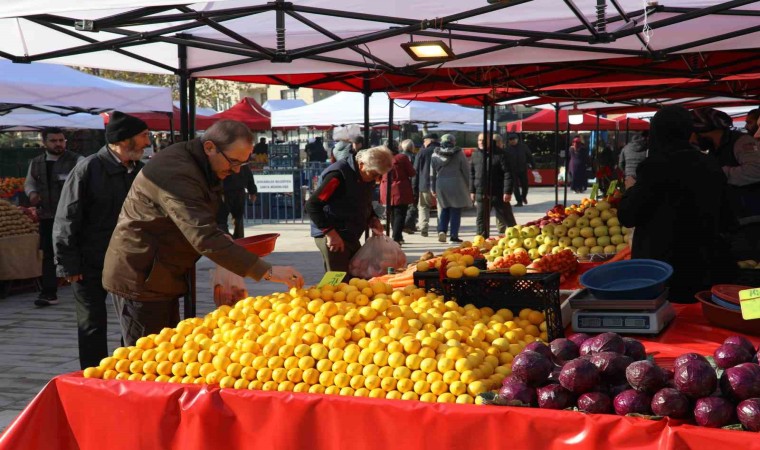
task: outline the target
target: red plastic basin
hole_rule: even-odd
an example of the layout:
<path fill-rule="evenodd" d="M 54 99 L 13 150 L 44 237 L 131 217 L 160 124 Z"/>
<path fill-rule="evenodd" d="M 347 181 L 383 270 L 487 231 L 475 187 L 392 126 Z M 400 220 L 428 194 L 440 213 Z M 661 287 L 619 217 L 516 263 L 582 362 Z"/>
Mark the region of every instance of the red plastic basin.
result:
<path fill-rule="evenodd" d="M 250 252 L 255 254 L 260 257 L 266 256 L 272 253 L 275 247 L 276 240 L 281 235 L 277 233 L 270 233 L 266 234 L 256 235 L 235 240 L 235 242 L 243 247 Z"/>

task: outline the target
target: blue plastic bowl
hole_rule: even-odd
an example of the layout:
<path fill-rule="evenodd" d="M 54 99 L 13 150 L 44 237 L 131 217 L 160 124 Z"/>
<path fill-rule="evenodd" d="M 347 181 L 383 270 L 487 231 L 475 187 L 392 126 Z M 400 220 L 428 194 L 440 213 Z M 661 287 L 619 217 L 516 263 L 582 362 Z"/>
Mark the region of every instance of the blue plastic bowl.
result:
<path fill-rule="evenodd" d="M 641 300 L 657 298 L 665 290 L 665 284 L 672 274 L 674 269 L 668 264 L 660 261 L 648 259 L 634 259 L 603 264 L 588 271 L 581 275 L 580 281 L 597 299 L 622 300 Z"/>

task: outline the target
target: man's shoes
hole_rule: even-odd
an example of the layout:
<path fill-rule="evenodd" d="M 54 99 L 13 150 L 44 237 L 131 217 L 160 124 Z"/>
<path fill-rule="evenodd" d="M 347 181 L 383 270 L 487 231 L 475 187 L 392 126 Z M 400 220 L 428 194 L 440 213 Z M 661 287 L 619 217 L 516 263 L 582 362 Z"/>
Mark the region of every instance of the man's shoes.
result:
<path fill-rule="evenodd" d="M 40 294 L 38 298 L 34 302 L 35 306 L 42 307 L 44 307 L 58 304 L 58 300 L 56 296 L 52 296 Z"/>
<path fill-rule="evenodd" d="M 427 230 L 424 230 L 420 232 L 422 237 L 428 237 L 428 235 L 429 235 Z"/>
<path fill-rule="evenodd" d="M 523 202 L 526 206 L 528 203 L 527 199 L 524 199 Z"/>
<path fill-rule="evenodd" d="M 403 231 L 404 233 L 409 234 L 415 234 L 415 230 L 411 228 L 404 228 Z"/>
<path fill-rule="evenodd" d="M 450 244 L 451 243 L 462 243 L 463 241 L 461 239 L 452 237 L 452 238 L 449 239 Z"/>
<path fill-rule="evenodd" d="M 515 204 L 515 207 L 522 207 L 523 205 L 523 203 L 519 203 Z"/>
<path fill-rule="evenodd" d="M 403 239 L 402 240 L 394 241 L 395 242 L 400 246 L 401 246 L 406 242 Z"/>
<path fill-rule="evenodd" d="M 442 243 L 445 243 L 446 241 L 446 233 L 444 232 L 439 232 L 438 235 L 438 241 Z"/>

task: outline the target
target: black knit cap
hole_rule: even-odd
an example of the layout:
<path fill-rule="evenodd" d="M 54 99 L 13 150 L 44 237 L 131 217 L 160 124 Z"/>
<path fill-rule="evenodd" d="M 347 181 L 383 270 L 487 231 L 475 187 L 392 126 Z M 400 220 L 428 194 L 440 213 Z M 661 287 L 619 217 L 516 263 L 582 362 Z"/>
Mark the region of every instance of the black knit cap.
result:
<path fill-rule="evenodd" d="M 136 117 L 117 111 L 115 111 L 111 114 L 109 122 L 106 127 L 106 133 L 105 133 L 107 142 L 113 144 L 130 138 L 140 133 L 148 128 L 147 124 L 142 120 Z"/>

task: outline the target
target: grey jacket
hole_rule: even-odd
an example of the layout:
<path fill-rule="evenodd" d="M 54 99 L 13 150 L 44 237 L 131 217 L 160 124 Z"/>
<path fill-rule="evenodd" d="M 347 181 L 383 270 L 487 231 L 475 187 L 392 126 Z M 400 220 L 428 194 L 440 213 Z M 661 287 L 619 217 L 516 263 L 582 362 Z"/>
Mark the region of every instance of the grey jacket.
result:
<path fill-rule="evenodd" d="M 420 150 L 415 159 L 414 164 L 414 168 L 417 175 L 412 179 L 413 193 L 416 197 L 420 193 L 424 193 L 433 191 L 433 184 L 431 184 L 430 176 L 431 170 L 431 160 L 434 153 L 439 147 L 437 143 L 432 143 L 432 144 Z"/>
<path fill-rule="evenodd" d="M 436 149 L 431 160 L 431 185 L 435 187 L 438 205 L 443 208 L 463 208 L 471 206 L 471 201 L 469 196 L 470 172 L 469 164 L 465 155 L 459 147 L 442 147 Z"/>
<path fill-rule="evenodd" d="M 625 177 L 626 176 L 636 177 L 636 169 L 641 162 L 646 158 L 648 146 L 645 138 L 640 134 L 633 136 L 632 140 L 622 149 L 619 158 L 619 167 L 624 170 Z"/>

